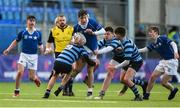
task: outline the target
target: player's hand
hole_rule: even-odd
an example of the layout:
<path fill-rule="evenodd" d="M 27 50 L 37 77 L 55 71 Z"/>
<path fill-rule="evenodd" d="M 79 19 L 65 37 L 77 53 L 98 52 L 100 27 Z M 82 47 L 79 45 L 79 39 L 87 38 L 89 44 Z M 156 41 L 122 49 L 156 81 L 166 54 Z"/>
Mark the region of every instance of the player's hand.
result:
<path fill-rule="evenodd" d="M 86 28 L 85 33 L 91 34 L 89 35 L 94 35 L 94 31 L 93 33 L 92 29 L 87 29 Z"/>
<path fill-rule="evenodd" d="M 98 55 L 98 50 L 94 50 L 93 53 L 94 55 Z"/>
<path fill-rule="evenodd" d="M 45 52 L 43 53 L 46 55 L 51 53 L 52 51 L 52 49 L 50 48 L 46 48 Z"/>
<path fill-rule="evenodd" d="M 174 55 L 175 59 L 179 59 L 179 54 L 178 53 L 174 53 Z"/>
<path fill-rule="evenodd" d="M 6 50 L 4 50 L 3 54 L 6 55 L 8 55 L 9 51 L 7 48 Z"/>
<path fill-rule="evenodd" d="M 115 49 L 117 52 L 120 52 L 124 50 L 120 47 L 119 47 Z"/>

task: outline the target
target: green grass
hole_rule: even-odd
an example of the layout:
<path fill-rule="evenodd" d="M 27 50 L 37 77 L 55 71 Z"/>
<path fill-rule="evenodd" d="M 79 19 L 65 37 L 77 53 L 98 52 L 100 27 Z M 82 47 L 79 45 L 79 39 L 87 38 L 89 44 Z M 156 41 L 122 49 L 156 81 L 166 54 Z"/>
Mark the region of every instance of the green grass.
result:
<path fill-rule="evenodd" d="M 159 84 L 155 84 L 151 94 L 150 100 L 146 101 L 139 102 L 129 101 L 133 98 L 134 98 L 133 94 L 129 89 L 124 96 L 117 96 L 117 93 L 120 88 L 122 88 L 122 84 L 111 84 L 111 85 L 106 93 L 106 95 L 103 100 L 97 100 L 91 99 L 93 100 L 87 100 L 85 99 L 87 87 L 82 83 L 75 83 L 74 86 L 75 97 L 66 97 L 61 95 L 61 94 L 57 97 L 55 97 L 53 93 L 56 88 L 57 88 L 58 84 L 56 84 L 49 99 L 43 99 L 41 98 L 43 95 L 47 85 L 47 83 L 43 83 L 41 87 L 37 88 L 33 83 L 22 83 L 21 86 L 21 96 L 17 98 L 13 98 L 12 96 L 14 88 L 14 83 L 0 83 L 0 107 L 52 107 L 180 107 L 180 93 L 178 92 L 174 100 L 168 101 L 167 98 L 169 94 L 169 91 L 164 88 L 160 85 Z M 95 84 L 94 92 L 94 96 L 98 96 L 98 93 L 101 87 L 101 83 L 99 84 Z M 179 84 L 174 86 L 176 86 L 180 88 Z M 142 94 L 142 91 L 140 87 L 139 89 Z"/>

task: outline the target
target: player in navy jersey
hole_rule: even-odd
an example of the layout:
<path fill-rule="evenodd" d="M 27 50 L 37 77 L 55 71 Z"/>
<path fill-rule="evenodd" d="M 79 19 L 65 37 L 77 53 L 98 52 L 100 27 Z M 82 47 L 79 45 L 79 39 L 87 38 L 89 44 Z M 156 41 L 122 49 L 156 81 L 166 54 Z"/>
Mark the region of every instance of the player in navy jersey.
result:
<path fill-rule="evenodd" d="M 86 50 L 90 53 L 91 53 L 90 58 L 95 61 L 96 61 L 96 55 L 93 54 L 96 49 L 97 51 L 98 46 L 97 37 L 99 35 L 103 35 L 105 32 L 104 28 L 99 24 L 95 21 L 93 19 L 89 18 L 88 12 L 85 10 L 80 10 L 78 13 L 78 19 L 79 23 L 74 26 L 74 33 L 78 32 L 82 33 L 85 37 L 87 41 L 85 45 Z M 88 84 L 89 82 L 88 87 L 87 98 L 92 98 L 92 89 L 94 88 L 92 88 L 94 80 L 94 75 L 93 73 L 94 67 L 90 66 L 87 66 L 88 74 Z M 77 73 L 81 72 L 82 69 L 85 65 L 85 61 L 82 60 L 84 59 L 79 59 L 75 64 L 75 70 Z"/>
<path fill-rule="evenodd" d="M 168 97 L 168 100 L 172 100 L 175 96 L 178 90 L 178 88 L 174 87 L 169 81 L 171 80 L 172 76 L 172 75 L 176 75 L 177 73 L 178 64 L 178 60 L 177 60 L 179 57 L 178 51 L 176 43 L 169 39 L 168 39 L 166 35 L 159 35 L 159 28 L 154 26 L 151 26 L 149 29 L 149 34 L 150 36 L 153 40 L 153 42 L 146 47 L 138 50 L 141 52 L 145 52 L 155 50 L 160 55 L 162 59 L 160 60 L 158 65 L 157 65 L 150 78 L 148 84 L 146 91 L 146 93 L 143 98 L 147 100 L 148 100 L 150 95 L 150 91 L 152 90 L 153 86 L 154 83 L 157 78 L 162 75 L 161 82 L 162 86 L 163 86 L 169 90 L 170 90 L 170 93 Z"/>
<path fill-rule="evenodd" d="M 33 16 L 28 16 L 27 19 L 27 28 L 26 28 L 20 32 L 19 33 L 17 37 L 11 44 L 3 53 L 5 54 L 3 55 L 7 55 L 11 49 L 15 47 L 18 43 L 20 41 L 22 41 L 22 46 L 21 44 L 22 50 L 18 63 L 18 70 L 16 78 L 16 84 L 13 97 L 14 96 L 15 97 L 19 96 L 20 90 L 20 82 L 22 75 L 23 77 L 24 70 L 25 68 L 29 69 L 29 74 L 30 80 L 34 81 L 37 86 L 39 87 L 41 83 L 38 77 L 35 72 L 37 69 L 37 65 L 38 59 L 37 50 L 39 46 L 41 53 L 45 52 L 44 51 L 42 43 L 42 39 L 41 32 L 37 30 L 36 30 L 35 26 L 36 22 L 36 18 Z"/>
<path fill-rule="evenodd" d="M 62 90 L 63 90 L 65 85 L 70 78 L 70 74 L 72 70 L 72 64 L 76 61 L 82 56 L 90 66 L 94 66 L 95 64 L 95 62 L 90 59 L 89 58 L 88 53 L 84 48 L 83 46 L 86 42 L 86 40 L 84 36 L 80 33 L 75 33 L 73 37 L 74 39 L 74 43 L 69 45 L 59 54 L 54 63 L 54 67 L 53 69 L 54 73 L 50 80 L 49 81 L 46 91 L 43 97 L 44 98 L 48 98 L 50 94 L 50 92 L 52 88 L 60 73 L 65 75 L 62 80 L 60 87 L 53 93 L 57 96 L 58 96 L 61 91 Z"/>

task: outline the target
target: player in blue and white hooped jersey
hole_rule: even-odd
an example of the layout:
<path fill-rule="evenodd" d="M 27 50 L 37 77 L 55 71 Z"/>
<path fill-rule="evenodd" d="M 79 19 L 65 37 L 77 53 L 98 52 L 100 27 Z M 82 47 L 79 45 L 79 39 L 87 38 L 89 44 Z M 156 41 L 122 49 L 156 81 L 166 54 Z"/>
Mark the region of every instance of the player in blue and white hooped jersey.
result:
<path fill-rule="evenodd" d="M 14 93 L 13 97 L 19 96 L 20 88 L 20 82 L 22 75 L 23 77 L 24 70 L 25 68 L 29 69 L 29 74 L 30 80 L 34 81 L 37 86 L 39 87 L 41 83 L 35 72 L 37 69 L 37 65 L 38 59 L 37 50 L 39 46 L 41 52 L 43 53 L 44 51 L 42 43 L 42 39 L 41 32 L 37 30 L 36 30 L 35 26 L 36 22 L 36 18 L 33 16 L 28 16 L 27 19 L 27 28 L 23 30 L 20 32 L 19 33 L 17 37 L 11 44 L 3 53 L 5 54 L 3 55 L 7 55 L 11 49 L 15 47 L 18 43 L 20 41 L 22 41 L 22 46 L 21 44 L 22 50 L 18 63 L 18 70 L 16 78 L 16 84 Z"/>
<path fill-rule="evenodd" d="M 90 53 L 91 53 L 90 58 L 95 61 L 96 61 L 97 56 L 92 53 L 95 53 L 93 52 L 97 50 L 98 46 L 97 36 L 99 35 L 103 35 L 105 32 L 104 28 L 98 23 L 92 19 L 88 17 L 90 16 L 89 15 L 87 11 L 82 9 L 78 13 L 78 25 L 77 23 L 74 27 L 74 33 L 79 32 L 81 32 L 85 37 L 87 41 L 85 45 L 86 50 Z M 94 75 L 93 73 L 94 67 L 87 66 L 89 67 L 87 67 L 88 75 L 88 84 L 89 82 L 88 87 L 87 98 L 92 98 L 92 89 L 94 88 L 92 88 L 94 80 Z M 75 71 L 77 72 L 81 72 L 82 68 L 85 66 L 85 62 L 81 59 L 79 59 L 75 64 Z"/>
<path fill-rule="evenodd" d="M 159 35 L 159 28 L 154 26 L 151 26 L 148 31 L 150 36 L 153 40 L 153 42 L 146 47 L 138 50 L 141 52 L 145 52 L 155 50 L 160 55 L 162 59 L 159 62 L 159 63 L 154 70 L 149 80 L 148 85 L 146 91 L 146 93 L 143 98 L 147 100 L 148 100 L 150 95 L 150 91 L 152 90 L 153 86 L 154 83 L 157 78 L 162 75 L 162 77 L 161 82 L 163 86 L 169 90 L 170 90 L 170 94 L 169 95 L 168 100 L 170 100 L 174 98 L 178 90 L 178 88 L 174 87 L 169 81 L 171 80 L 172 76 L 173 75 L 177 75 L 178 61 L 179 56 L 177 47 L 176 43 L 169 39 L 168 39 L 166 35 Z"/>
<path fill-rule="evenodd" d="M 130 40 L 126 37 L 126 29 L 123 27 L 117 27 L 115 30 L 115 35 L 117 39 L 121 41 L 123 48 L 124 61 L 120 63 L 114 64 L 116 65 L 112 64 L 111 63 L 108 67 L 108 70 L 111 71 L 115 69 L 122 68 L 124 72 L 121 73 L 122 75 L 121 81 L 129 87 L 133 92 L 135 96 L 136 97 L 132 100 L 135 101 L 142 101 L 142 98 L 136 86 L 135 87 L 135 83 L 132 80 L 134 77 L 136 73 L 140 68 L 143 63 L 142 57 L 141 57 L 137 48 L 135 44 Z"/>
<path fill-rule="evenodd" d="M 49 81 L 46 91 L 43 97 L 44 98 L 48 98 L 50 94 L 51 89 L 53 88 L 54 84 L 56 81 L 60 73 L 65 75 L 62 80 L 60 87 L 53 93 L 57 96 L 58 96 L 61 91 L 62 90 L 63 90 L 65 85 L 70 78 L 71 77 L 70 74 L 72 70 L 72 64 L 79 59 L 81 58 L 79 57 L 83 57 L 88 64 L 88 65 L 93 66 L 95 65 L 95 62 L 90 59 L 88 53 L 84 48 L 83 46 L 86 42 L 86 40 L 84 36 L 80 33 L 75 33 L 73 37 L 74 39 L 74 43 L 69 45 L 59 54 L 54 63 L 54 65 L 53 69 L 54 73 L 50 80 Z"/>
<path fill-rule="evenodd" d="M 123 50 L 124 47 L 120 40 L 117 37 L 113 40 L 112 40 L 111 44 L 107 47 L 98 51 L 98 54 L 100 54 L 112 51 L 114 52 L 114 56 L 113 57 L 109 63 L 109 65 L 118 65 L 124 61 L 125 59 L 124 50 L 123 52 L 124 48 Z M 97 97 L 94 98 L 96 99 L 103 99 L 104 96 L 107 89 L 108 88 L 112 78 L 113 78 L 113 76 L 115 72 L 115 67 L 114 69 L 108 70 L 107 76 L 106 77 L 104 81 L 100 92 L 99 91 L 99 96 Z M 120 80 L 123 82 L 123 79 L 126 72 L 125 72 L 127 69 L 127 67 L 123 67 L 122 71 L 121 72 Z M 142 81 L 139 81 L 144 85 L 144 81 L 143 84 Z M 134 82 L 137 79 L 133 79 Z M 139 84 L 137 85 L 141 85 L 141 86 L 143 85 Z M 135 83 L 137 83 L 136 81 Z"/>

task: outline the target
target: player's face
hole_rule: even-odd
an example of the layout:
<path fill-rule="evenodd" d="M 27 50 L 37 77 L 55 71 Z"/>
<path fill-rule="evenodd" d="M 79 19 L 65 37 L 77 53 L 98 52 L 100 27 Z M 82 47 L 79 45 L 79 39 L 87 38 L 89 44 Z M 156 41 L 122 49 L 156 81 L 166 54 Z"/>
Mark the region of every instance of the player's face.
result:
<path fill-rule="evenodd" d="M 57 26 L 64 27 L 66 24 L 66 18 L 64 17 L 59 17 L 58 19 Z"/>
<path fill-rule="evenodd" d="M 27 27 L 29 28 L 33 28 L 34 27 L 36 23 L 35 19 L 28 19 L 27 22 Z"/>
<path fill-rule="evenodd" d="M 107 31 L 106 32 L 104 36 L 105 40 L 111 40 L 113 36 L 113 34 L 111 32 Z"/>
<path fill-rule="evenodd" d="M 149 30 L 148 35 L 149 33 L 149 35 L 152 39 L 156 39 L 157 35 L 158 36 L 157 32 L 156 32 L 153 30 Z"/>
<path fill-rule="evenodd" d="M 83 15 L 83 16 L 79 18 L 79 21 L 81 25 L 85 25 L 87 23 L 88 19 L 88 15 Z"/>
<path fill-rule="evenodd" d="M 123 37 L 119 34 L 115 34 L 115 37 L 120 40 L 123 40 Z"/>

